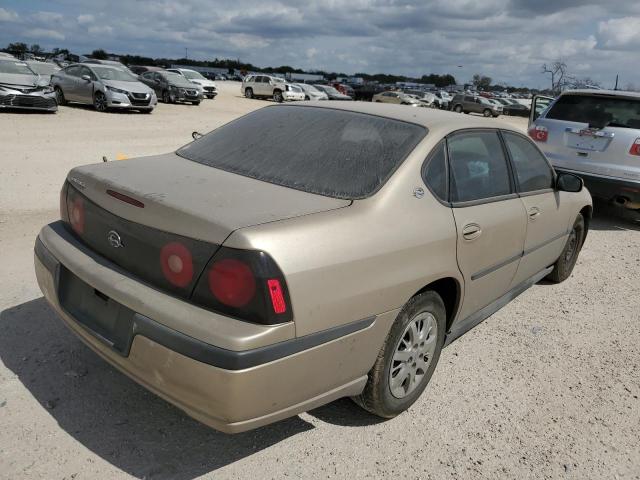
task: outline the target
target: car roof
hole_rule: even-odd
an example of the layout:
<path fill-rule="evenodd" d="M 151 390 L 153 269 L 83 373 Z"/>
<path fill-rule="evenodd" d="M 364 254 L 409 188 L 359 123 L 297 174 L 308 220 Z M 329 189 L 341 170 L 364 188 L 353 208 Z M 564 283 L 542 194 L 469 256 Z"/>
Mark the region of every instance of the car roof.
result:
<path fill-rule="evenodd" d="M 268 108 L 280 107 L 289 108 L 325 108 L 373 115 L 417 124 L 425 127 L 431 132 L 435 132 L 442 135 L 458 130 L 470 128 L 486 128 L 507 130 L 522 134 L 521 130 L 509 124 L 496 119 L 479 116 L 472 116 L 441 110 L 425 108 L 420 108 L 383 103 L 330 101 L 325 101 L 318 105 L 298 104 L 291 104 L 263 107 Z"/>
<path fill-rule="evenodd" d="M 561 93 L 561 96 L 567 95 L 584 94 L 590 94 L 611 96 L 615 96 L 636 98 L 640 98 L 640 93 L 636 92 L 617 90 L 590 89 L 576 89 L 574 90 L 566 90 Z"/>

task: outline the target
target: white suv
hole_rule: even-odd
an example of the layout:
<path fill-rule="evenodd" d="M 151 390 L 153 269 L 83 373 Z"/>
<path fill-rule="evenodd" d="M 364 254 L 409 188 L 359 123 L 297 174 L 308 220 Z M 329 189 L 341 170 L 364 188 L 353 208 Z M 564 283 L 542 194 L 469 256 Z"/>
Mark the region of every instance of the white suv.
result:
<path fill-rule="evenodd" d="M 279 103 L 288 100 L 305 100 L 304 92 L 298 87 L 286 83 L 283 79 L 267 75 L 252 75 L 245 76 L 241 88 L 241 93 L 248 98 L 270 98 Z"/>
<path fill-rule="evenodd" d="M 534 139 L 558 172 L 568 172 L 580 175 L 593 196 L 608 200 L 631 209 L 640 210 L 640 93 L 606 90 L 571 90 L 563 92 L 557 99 L 538 96 L 533 99 L 530 117 L 529 135 Z"/>

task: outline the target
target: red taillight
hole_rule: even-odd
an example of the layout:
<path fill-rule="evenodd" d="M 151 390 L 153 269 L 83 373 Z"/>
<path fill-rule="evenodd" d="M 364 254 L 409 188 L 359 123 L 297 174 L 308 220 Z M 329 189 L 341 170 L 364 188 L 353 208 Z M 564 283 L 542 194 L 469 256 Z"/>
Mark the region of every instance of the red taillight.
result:
<path fill-rule="evenodd" d="M 632 145 L 629 151 L 629 154 L 637 156 L 640 156 L 640 138 L 637 138 Z"/>
<path fill-rule="evenodd" d="M 269 279 L 267 283 L 274 312 L 277 314 L 286 313 L 286 304 L 280 282 L 278 279 Z"/>
<path fill-rule="evenodd" d="M 160 259 L 162 271 L 166 279 L 175 286 L 180 287 L 185 287 L 191 282 L 194 272 L 192 254 L 186 246 L 178 242 L 172 242 L 165 245 L 161 250 L 160 255 Z"/>
<path fill-rule="evenodd" d="M 68 204 L 69 220 L 71 226 L 76 233 L 80 235 L 84 233 L 85 219 L 85 213 L 84 202 L 82 198 L 77 196 Z"/>
<path fill-rule="evenodd" d="M 256 290 L 256 282 L 254 274 L 250 267 L 242 261 L 231 258 L 227 258 L 214 263 L 208 274 L 209 289 L 219 302 L 225 305 L 237 308 L 246 306 L 254 297 Z"/>
<path fill-rule="evenodd" d="M 536 141 L 541 142 L 546 142 L 548 139 L 548 129 L 543 126 L 532 126 L 528 131 L 529 136 Z"/>

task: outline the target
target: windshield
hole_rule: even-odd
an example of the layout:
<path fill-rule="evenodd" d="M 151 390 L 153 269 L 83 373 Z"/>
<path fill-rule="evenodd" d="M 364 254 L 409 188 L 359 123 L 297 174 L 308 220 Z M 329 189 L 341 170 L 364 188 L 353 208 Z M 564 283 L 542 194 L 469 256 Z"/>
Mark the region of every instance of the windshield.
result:
<path fill-rule="evenodd" d="M 39 62 L 29 63 L 29 68 L 35 72 L 39 74 L 50 75 L 61 69 L 55 65 L 50 63 Z"/>
<path fill-rule="evenodd" d="M 202 80 L 202 79 L 206 80 L 206 78 L 198 72 L 196 71 L 187 70 L 183 70 L 182 72 L 187 79 L 195 79 Z"/>
<path fill-rule="evenodd" d="M 0 73 L 11 74 L 34 75 L 34 72 L 28 67 L 26 63 L 17 61 L 10 61 L 2 60 L 0 63 Z"/>
<path fill-rule="evenodd" d="M 640 99 L 616 97 L 601 95 L 576 95 L 571 94 L 561 96 L 552 107 L 545 118 L 575 122 L 608 126 L 627 128 L 640 129 Z"/>
<path fill-rule="evenodd" d="M 321 88 L 327 93 L 335 95 L 341 95 L 341 93 L 339 91 L 332 87 L 328 86 L 323 86 L 319 88 Z"/>
<path fill-rule="evenodd" d="M 92 65 L 91 69 L 95 72 L 99 79 L 104 80 L 122 81 L 133 82 L 138 79 L 127 72 L 118 68 L 106 66 Z"/>
<path fill-rule="evenodd" d="M 195 85 L 183 76 L 180 74 L 174 72 L 166 71 L 161 74 L 164 75 L 168 82 L 172 84 L 172 85 L 195 88 Z"/>
<path fill-rule="evenodd" d="M 366 114 L 323 108 L 300 106 L 275 106 L 260 109 L 220 128 L 178 150 L 178 155 L 205 165 L 270 183 L 316 194 L 345 199 L 365 198 L 382 186 L 426 133 L 426 128 L 414 124 Z"/>

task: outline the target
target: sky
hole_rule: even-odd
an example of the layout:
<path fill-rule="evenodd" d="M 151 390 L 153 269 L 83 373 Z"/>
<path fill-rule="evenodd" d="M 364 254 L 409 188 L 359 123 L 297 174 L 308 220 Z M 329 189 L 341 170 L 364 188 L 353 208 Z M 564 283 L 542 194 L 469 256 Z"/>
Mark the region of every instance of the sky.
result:
<path fill-rule="evenodd" d="M 100 47 L 111 53 L 129 53 L 153 57 L 180 58 L 188 48 L 188 57 L 198 59 L 237 58 L 261 67 L 287 65 L 297 68 L 344 72 L 387 73 L 414 76 L 431 73 L 452 73 L 460 83 L 468 82 L 474 73 L 491 76 L 495 83 L 542 88 L 549 86 L 549 76 L 541 73 L 541 64 L 561 58 L 577 78 L 589 77 L 609 88 L 613 87 L 616 73 L 620 73 L 620 85 L 634 84 L 640 88 L 640 0 L 440 0 L 308 0 L 304 1 L 282 0 L 0 0 L 0 47 L 12 42 L 38 43 L 47 50 L 57 46 L 82 55 Z"/>

